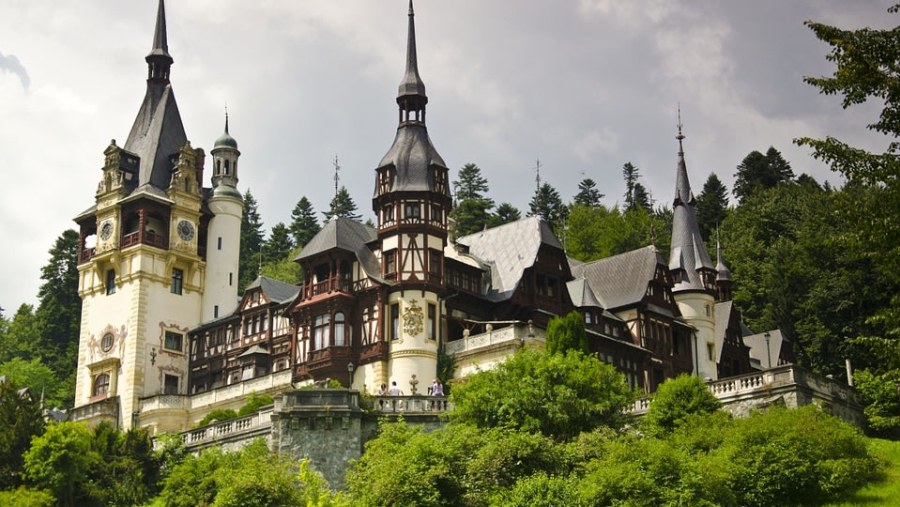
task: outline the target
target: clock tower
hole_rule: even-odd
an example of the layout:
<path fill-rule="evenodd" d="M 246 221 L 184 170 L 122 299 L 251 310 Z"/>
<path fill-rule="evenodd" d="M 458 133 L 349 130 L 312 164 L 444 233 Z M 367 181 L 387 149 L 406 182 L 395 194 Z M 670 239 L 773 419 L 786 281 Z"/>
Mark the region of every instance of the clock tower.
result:
<path fill-rule="evenodd" d="M 148 70 L 146 94 L 124 146 L 113 140 L 104 152 L 104 163 L 94 205 L 75 218 L 80 227 L 79 270 L 79 293 L 83 300 L 75 400 L 72 419 L 94 421 L 109 420 L 124 428 L 159 423 L 152 418 L 159 416 L 142 409 L 142 398 L 171 394 L 174 401 L 187 393 L 188 367 L 187 332 L 203 320 L 213 318 L 216 304 L 230 305 L 222 311 L 233 311 L 237 287 L 211 303 L 208 313 L 203 309 L 208 270 L 214 273 L 216 284 L 221 284 L 222 273 L 232 272 L 237 283 L 237 240 L 243 206 L 236 190 L 236 143 L 214 156 L 229 158 L 230 175 L 214 175 L 219 183 L 214 191 L 201 188 L 205 153 L 188 142 L 170 81 L 170 72 L 173 60 L 168 51 L 164 2 L 159 2 L 152 48 L 146 59 Z M 186 411 L 173 401 L 164 426 L 178 428 L 186 425 Z M 207 254 L 220 237 L 234 252 L 233 257 Z"/>

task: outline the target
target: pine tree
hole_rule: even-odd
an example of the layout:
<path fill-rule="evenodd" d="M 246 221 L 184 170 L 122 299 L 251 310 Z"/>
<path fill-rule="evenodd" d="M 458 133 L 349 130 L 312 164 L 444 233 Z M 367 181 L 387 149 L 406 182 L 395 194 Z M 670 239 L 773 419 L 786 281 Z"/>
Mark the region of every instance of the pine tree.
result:
<path fill-rule="evenodd" d="M 279 222 L 273 227 L 267 240 L 263 248 L 264 254 L 264 262 L 266 263 L 284 260 L 289 256 L 294 246 L 293 242 L 289 234 L 289 230 L 283 223 Z"/>
<path fill-rule="evenodd" d="M 698 223 L 703 239 L 708 242 L 712 231 L 725 220 L 728 212 L 728 192 L 726 187 L 720 180 L 715 173 L 711 173 L 707 180 L 704 184 L 701 192 L 696 199 L 696 210 Z"/>
<path fill-rule="evenodd" d="M 535 192 L 535 194 L 530 202 L 528 216 L 539 216 L 552 227 L 555 232 L 559 233 L 563 231 L 563 225 L 568 214 L 568 208 L 563 204 L 558 191 L 553 186 L 548 183 L 543 183 Z"/>
<path fill-rule="evenodd" d="M 579 191 L 574 198 L 574 203 L 594 207 L 601 205 L 600 200 L 605 196 L 596 189 L 596 183 L 591 178 L 585 178 L 579 183 L 578 187 Z"/>
<path fill-rule="evenodd" d="M 519 220 L 521 217 L 520 211 L 511 204 L 507 202 L 504 202 L 499 205 L 494 213 L 490 216 L 489 227 L 494 227 Z"/>
<path fill-rule="evenodd" d="M 752 195 L 764 190 L 774 187 L 780 183 L 793 180 L 794 175 L 789 163 L 783 158 L 780 152 L 773 147 L 769 147 L 765 155 L 758 151 L 754 151 L 747 155 L 737 167 L 733 192 L 738 201 L 742 202 Z"/>
<path fill-rule="evenodd" d="M 646 189 L 639 181 L 639 169 L 630 162 L 624 164 L 622 172 L 626 187 L 626 192 L 624 196 L 625 211 L 635 211 L 638 207 L 652 212 L 652 199 L 649 193 Z"/>
<path fill-rule="evenodd" d="M 456 236 L 463 236 L 483 230 L 485 226 L 490 224 L 491 216 L 489 211 L 495 203 L 484 195 L 488 190 L 488 180 L 482 176 L 480 168 L 471 162 L 461 168 L 458 175 L 458 179 L 453 182 L 457 201 L 457 205 L 451 212 L 451 218 L 456 222 Z"/>
<path fill-rule="evenodd" d="M 292 212 L 292 221 L 289 227 L 295 246 L 305 246 L 321 229 L 317 219 L 311 202 L 304 196 L 296 204 Z"/>
<path fill-rule="evenodd" d="M 258 204 L 248 188 L 244 195 L 245 209 L 241 227 L 239 288 L 241 292 L 258 276 L 259 268 L 261 261 L 261 249 L 263 242 L 262 221 L 258 209 Z"/>
<path fill-rule="evenodd" d="M 41 346 L 35 348 L 39 350 L 45 361 L 60 377 L 68 377 L 77 365 L 77 350 L 80 332 L 81 300 L 78 294 L 78 280 L 77 255 L 79 240 L 79 233 L 70 229 L 58 237 L 50 251 L 50 260 L 42 269 L 41 274 L 42 284 L 39 291 L 39 304 L 36 314 L 40 336 L 36 338 Z"/>
<path fill-rule="evenodd" d="M 330 203 L 330 208 L 328 212 L 323 212 L 326 221 L 336 217 L 342 217 L 354 220 L 358 220 L 362 217 L 357 212 L 357 207 L 345 186 L 341 186 L 339 190 Z"/>

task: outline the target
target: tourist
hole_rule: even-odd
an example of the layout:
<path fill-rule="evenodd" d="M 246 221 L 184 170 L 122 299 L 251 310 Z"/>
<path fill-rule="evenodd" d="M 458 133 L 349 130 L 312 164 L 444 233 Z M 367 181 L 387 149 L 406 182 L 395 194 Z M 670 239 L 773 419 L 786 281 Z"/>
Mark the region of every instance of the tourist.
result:
<path fill-rule="evenodd" d="M 403 394 L 402 390 L 400 390 L 396 383 L 396 381 L 392 381 L 390 389 L 388 390 L 388 394 L 392 396 L 399 396 L 403 395 Z"/>

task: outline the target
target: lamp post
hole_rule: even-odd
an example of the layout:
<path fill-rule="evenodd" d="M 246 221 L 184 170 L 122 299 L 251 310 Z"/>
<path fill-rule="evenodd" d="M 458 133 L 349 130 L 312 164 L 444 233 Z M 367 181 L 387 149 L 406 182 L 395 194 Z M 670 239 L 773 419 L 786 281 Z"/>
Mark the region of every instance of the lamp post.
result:
<path fill-rule="evenodd" d="M 349 391 L 352 387 L 353 377 L 353 372 L 354 374 L 355 367 L 354 363 L 348 361 L 347 368 L 349 376 L 348 389 Z"/>
<path fill-rule="evenodd" d="M 765 340 L 767 349 L 768 364 L 768 368 L 771 369 L 772 367 L 771 355 L 770 346 L 770 333 L 765 331 L 764 336 Z"/>

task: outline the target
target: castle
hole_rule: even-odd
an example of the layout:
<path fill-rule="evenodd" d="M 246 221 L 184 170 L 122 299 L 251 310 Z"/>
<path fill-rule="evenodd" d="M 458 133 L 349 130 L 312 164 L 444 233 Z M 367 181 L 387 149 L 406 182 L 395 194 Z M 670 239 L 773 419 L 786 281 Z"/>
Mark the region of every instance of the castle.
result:
<path fill-rule="evenodd" d="M 719 250 L 715 265 L 699 232 L 679 128 L 671 253 L 666 260 L 654 245 L 586 264 L 570 258 L 550 227 L 536 216 L 452 240 L 448 215 L 453 207 L 448 167 L 435 148 L 426 129 L 427 91 L 418 70 L 413 8 L 410 1 L 406 65 L 397 95 L 398 123 L 395 140 L 374 168 L 375 228 L 344 218 L 331 219 L 297 256 L 304 278 L 298 286 L 259 276 L 241 295 L 237 291 L 240 233 L 244 205 L 238 186 L 239 149 L 227 125 L 210 152 L 211 186 L 204 187 L 207 154 L 188 142 L 171 85 L 164 2 L 160 0 L 148 69 L 146 94 L 124 146 L 113 141 L 107 148 L 94 204 L 75 218 L 80 229 L 79 292 L 83 301 L 74 420 L 109 420 L 121 427 L 148 426 L 156 432 L 186 430 L 213 410 L 240 407 L 249 393 L 281 393 L 328 378 L 367 392 L 394 381 L 408 394 L 422 393 L 437 373 L 441 354 L 453 359 L 456 378 L 497 363 L 521 347 L 542 347 L 548 320 L 576 310 L 583 315 L 592 352 L 624 373 L 631 386 L 651 393 L 666 379 L 685 372 L 714 380 L 792 361 L 778 331 L 755 335 L 743 326 L 731 299 L 732 279 Z"/>

